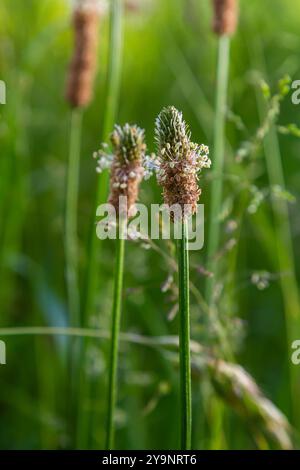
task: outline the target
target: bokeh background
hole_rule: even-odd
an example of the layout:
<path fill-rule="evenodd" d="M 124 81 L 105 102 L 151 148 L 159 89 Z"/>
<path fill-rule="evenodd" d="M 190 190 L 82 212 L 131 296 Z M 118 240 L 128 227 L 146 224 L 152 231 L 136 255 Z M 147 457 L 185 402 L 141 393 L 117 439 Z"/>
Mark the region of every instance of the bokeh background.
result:
<path fill-rule="evenodd" d="M 292 258 L 299 276 L 299 197 L 300 193 L 299 152 L 299 133 L 296 127 L 300 114 L 300 107 L 292 104 L 290 92 L 281 101 L 276 123 L 261 141 L 254 138 L 265 122 L 268 108 L 267 93 L 276 94 L 278 81 L 287 74 L 293 79 L 300 79 L 300 5 L 298 0 L 241 0 L 239 28 L 232 41 L 230 71 L 223 206 L 221 214 L 222 238 L 218 255 L 219 273 L 215 289 L 217 310 L 210 315 L 203 300 L 206 262 L 205 249 L 192 254 L 192 337 L 202 345 L 204 352 L 197 355 L 193 369 L 194 423 L 194 448 L 244 449 L 289 447 L 288 438 L 297 448 L 300 407 L 293 408 L 290 396 L 291 345 L 287 340 L 286 304 L 288 283 L 299 285 L 292 268 L 281 272 L 278 261 L 278 252 L 286 253 L 286 244 L 277 244 L 276 232 L 286 221 L 274 217 L 274 205 L 288 206 L 294 254 Z M 66 75 L 73 47 L 70 2 L 63 0 L 2 0 L 0 6 L 0 77 L 7 85 L 7 104 L 0 107 L 0 338 L 6 342 L 8 364 L 0 366 L 0 448 L 5 449 L 34 449 L 103 448 L 105 427 L 108 341 L 100 338 L 89 340 L 86 357 L 77 370 L 84 369 L 88 383 L 88 392 L 83 394 L 69 368 L 69 350 L 82 342 L 62 335 L 16 334 L 19 327 L 71 327 L 66 302 L 63 243 L 65 184 L 71 111 L 64 98 Z M 146 130 L 149 151 L 154 151 L 154 121 L 162 106 L 172 104 L 183 111 L 195 141 L 209 144 L 213 163 L 213 128 L 216 82 L 217 40 L 211 29 L 212 9 L 209 0 L 124 0 L 124 43 L 121 86 L 117 123 L 136 123 Z M 177 335 L 176 290 L 168 257 L 174 256 L 171 243 L 159 242 L 156 247 L 134 242 L 127 244 L 124 303 L 122 330 L 136 335 L 121 343 L 116 446 L 123 449 L 148 448 L 178 448 L 179 436 L 178 374 L 176 348 L 143 345 L 143 339 Z M 108 54 L 109 18 L 107 12 L 101 19 L 99 57 L 94 99 L 84 113 L 83 121 L 78 218 L 78 235 L 80 259 L 80 281 L 82 286 L 87 262 L 87 243 L 97 179 L 92 153 L 99 148 L 102 137 Z M 89 313 L 88 327 L 104 333 L 109 331 L 112 295 L 114 243 L 107 240 L 99 252 L 96 302 Z M 207 356 L 241 365 L 226 383 L 214 384 L 215 371 Z M 271 153 L 280 152 L 286 187 L 274 187 L 269 178 L 272 167 Z M 161 201 L 160 191 L 154 179 L 142 185 L 140 200 L 147 204 Z M 208 170 L 201 180 L 207 222 L 209 218 L 210 176 Z M 243 370 L 247 370 L 270 402 L 252 404 L 259 393 Z M 299 311 L 295 302 L 294 339 L 300 339 Z M 291 426 L 289 430 L 283 416 L 278 414 L 271 402 L 285 415 Z M 251 148 L 244 159 L 238 158 L 243 148 Z M 292 366 L 294 376 L 300 378 L 300 366 Z M 78 413 L 85 416 L 82 423 L 77 419 Z"/>

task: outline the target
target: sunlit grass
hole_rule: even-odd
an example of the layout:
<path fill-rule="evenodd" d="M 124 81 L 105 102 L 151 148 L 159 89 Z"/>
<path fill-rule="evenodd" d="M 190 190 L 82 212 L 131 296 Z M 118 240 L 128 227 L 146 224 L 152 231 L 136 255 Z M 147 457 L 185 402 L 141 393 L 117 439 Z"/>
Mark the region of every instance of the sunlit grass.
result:
<path fill-rule="evenodd" d="M 1 339 L 7 344 L 7 365 L 2 367 L 0 448 L 103 448 L 106 431 L 109 349 L 115 245 L 110 242 L 97 244 L 94 208 L 107 197 L 107 177 L 97 178 L 91 156 L 112 129 L 117 108 L 120 122 L 138 122 L 153 136 L 153 120 L 162 107 L 172 103 L 187 115 L 195 139 L 210 145 L 213 171 L 218 167 L 218 156 L 213 149 L 216 41 L 211 32 L 211 13 L 208 2 L 178 0 L 148 2 L 150 7 L 122 16 L 126 31 L 122 71 L 120 75 L 121 39 L 121 13 L 119 9 L 109 38 L 108 17 L 103 16 L 100 34 L 99 68 L 95 99 L 85 114 L 81 146 L 81 167 L 78 190 L 78 276 L 82 305 L 83 328 L 69 328 L 64 276 L 64 197 L 69 125 L 69 111 L 64 101 L 65 73 L 71 50 L 69 5 L 59 0 L 30 0 L 30 9 L 24 0 L 2 0 L 0 7 L 0 78 L 8 83 L 8 104 L 0 109 L 1 160 L 0 165 L 0 278 Z M 260 31 L 265 34 L 261 46 L 268 75 L 263 77 L 273 86 L 285 72 L 297 79 L 300 72 L 299 60 L 298 1 L 276 0 L 276 9 L 271 1 L 254 0 L 250 3 L 242 2 L 241 26 L 231 45 L 231 71 L 227 104 L 230 111 L 221 118 L 227 120 L 225 166 L 221 201 L 215 210 L 209 204 L 219 175 L 205 175 L 200 181 L 206 218 L 204 251 L 191 254 L 190 265 L 191 360 L 193 373 L 193 447 L 204 449 L 214 445 L 225 445 L 229 448 L 288 448 L 295 431 L 279 437 L 269 430 L 287 429 L 285 421 L 268 402 L 268 415 L 262 414 L 264 398 L 271 400 L 296 425 L 299 406 L 290 407 L 289 363 L 291 337 L 298 335 L 297 305 L 298 267 L 292 264 L 299 256 L 297 205 L 269 198 L 271 185 L 284 183 L 288 190 L 298 198 L 298 138 L 289 135 L 277 136 L 276 125 L 256 152 L 241 162 L 236 162 L 236 154 L 245 141 L 249 142 L 264 120 L 265 101 L 259 88 L 255 96 L 253 68 L 264 73 L 264 68 L 249 52 L 248 46 Z M 120 448 L 177 448 L 179 440 L 178 330 L 179 316 L 173 308 L 178 299 L 176 255 L 173 244 L 159 240 L 157 248 L 126 242 L 126 288 L 123 293 L 125 315 L 121 324 L 118 372 L 120 380 L 115 417 L 117 444 Z M 217 249 L 217 276 L 213 281 L 218 318 L 210 317 L 205 297 L 209 222 L 221 211 Z M 86 348 L 78 365 L 84 376 L 83 386 L 79 386 L 76 408 L 79 413 L 77 424 L 74 409 L 69 409 L 69 384 L 68 345 L 70 339 Z M 282 126 L 298 120 L 298 109 L 286 98 L 277 121 Z M 161 201 L 161 191 L 154 181 L 143 183 L 140 198 L 148 203 Z M 219 402 L 225 411 L 223 420 L 217 415 L 214 435 L 208 396 Z M 245 386 L 245 368 L 263 389 L 262 393 Z M 266 196 L 252 214 L 254 188 Z M 220 345 L 224 336 L 233 351 L 232 357 L 226 356 Z M 261 272 L 266 273 L 267 283 L 255 282 Z M 281 162 L 284 168 L 275 174 L 274 161 Z M 294 385 L 297 380 L 298 368 L 292 368 Z M 89 230 L 95 246 L 87 244 Z M 217 370 L 219 356 L 225 360 Z"/>

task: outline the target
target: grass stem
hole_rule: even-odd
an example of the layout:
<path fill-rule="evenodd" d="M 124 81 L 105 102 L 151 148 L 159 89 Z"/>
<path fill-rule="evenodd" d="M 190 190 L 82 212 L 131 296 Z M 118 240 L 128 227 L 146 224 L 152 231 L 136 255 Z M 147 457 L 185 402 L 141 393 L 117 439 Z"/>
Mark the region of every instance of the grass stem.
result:
<path fill-rule="evenodd" d="M 122 0 L 112 0 L 111 5 L 109 55 L 106 91 L 106 97 L 103 128 L 102 131 L 102 140 L 104 141 L 113 128 L 116 118 L 117 107 L 119 98 L 119 93 L 121 74 L 122 45 L 123 39 L 122 16 L 123 9 L 122 4 Z M 84 293 L 83 316 L 85 320 L 93 308 L 98 279 L 97 272 L 97 254 L 100 244 L 95 232 L 95 217 L 96 209 L 98 205 L 105 202 L 108 190 L 108 175 L 106 171 L 97 177 L 97 185 L 93 207 L 91 228 L 90 228 L 88 248 L 88 262 L 85 279 Z"/>
<path fill-rule="evenodd" d="M 230 38 L 225 35 L 219 37 L 218 42 L 217 80 L 215 121 L 214 125 L 213 166 L 213 179 L 211 187 L 211 197 L 210 216 L 207 253 L 207 269 L 215 275 L 207 278 L 205 289 L 206 289 L 205 295 L 207 304 L 211 315 L 215 315 L 213 308 L 213 295 L 215 282 L 217 278 L 217 264 L 215 260 L 215 256 L 219 247 L 220 237 L 220 222 L 219 218 L 221 210 L 223 187 L 223 174 L 225 159 L 225 133 L 227 96 L 229 69 L 230 53 Z M 212 431 L 211 440 L 211 445 L 215 448 L 221 448 L 224 444 L 220 431 L 223 418 L 223 407 L 218 405 L 217 400 L 212 400 L 211 405 L 214 418 L 211 424 Z"/>
<path fill-rule="evenodd" d="M 66 267 L 67 299 L 70 323 L 73 326 L 79 326 L 80 318 L 80 301 L 78 281 L 78 263 L 77 240 L 77 215 L 78 193 L 79 179 L 80 157 L 82 110 L 76 109 L 72 111 L 71 120 L 70 145 L 69 158 L 67 168 L 66 193 L 65 222 L 65 245 Z"/>
<path fill-rule="evenodd" d="M 119 94 L 121 71 L 122 45 L 123 39 L 122 17 L 123 11 L 122 0 L 112 0 L 110 14 L 110 34 L 108 56 L 108 70 L 106 84 L 106 100 L 104 106 L 104 120 L 102 132 L 102 140 L 104 141 L 113 127 L 116 117 Z M 104 171 L 101 175 L 97 176 L 97 185 L 93 202 L 90 227 L 88 236 L 87 257 L 87 265 L 85 275 L 83 295 L 82 316 L 84 326 L 88 326 L 88 319 L 93 311 L 95 300 L 95 296 L 98 289 L 99 278 L 98 263 L 98 257 L 100 249 L 100 240 L 97 239 L 95 228 L 95 216 L 97 206 L 106 200 L 108 188 L 108 173 Z M 77 444 L 80 449 L 88 448 L 90 417 L 84 406 L 90 394 L 90 386 L 83 367 L 82 367 L 79 392 L 81 405 L 79 411 L 77 431 Z M 86 339 L 83 344 L 82 353 L 82 361 L 84 361 L 88 340 Z"/>
<path fill-rule="evenodd" d="M 65 218 L 65 270 L 67 293 L 67 303 L 69 319 L 69 325 L 73 327 L 80 326 L 80 298 L 78 274 L 78 251 L 77 228 L 78 192 L 79 186 L 80 153 L 81 141 L 81 133 L 82 113 L 81 109 L 74 109 L 71 114 L 70 147 L 67 169 L 66 187 Z M 72 338 L 69 344 L 69 365 L 71 372 L 71 380 L 68 384 L 70 397 L 69 406 L 70 420 L 73 419 L 73 414 L 76 407 L 76 370 L 78 367 L 79 354 L 78 343 Z"/>
<path fill-rule="evenodd" d="M 124 234 L 125 221 L 120 219 L 118 227 L 118 236 L 116 242 L 116 252 L 114 285 L 113 304 L 112 314 L 111 337 L 109 368 L 108 391 L 108 408 L 107 423 L 106 446 L 106 450 L 112 450 L 114 445 L 114 416 L 117 393 L 117 377 L 118 359 L 119 339 L 121 316 L 122 293 L 123 283 L 124 261 L 125 242 L 123 234 Z"/>
<path fill-rule="evenodd" d="M 209 306 L 211 305 L 214 283 L 216 276 L 216 262 L 213 260 L 218 249 L 220 237 L 220 227 L 219 216 L 221 211 L 223 184 L 223 173 L 225 157 L 225 133 L 226 111 L 228 80 L 230 49 L 230 38 L 226 36 L 222 36 L 217 40 L 219 41 L 218 50 L 217 83 L 216 108 L 215 115 L 214 135 L 213 158 L 213 181 L 211 187 L 211 198 L 207 255 L 208 257 L 208 270 L 214 273 L 214 277 L 207 278 L 206 289 L 206 300 Z"/>
<path fill-rule="evenodd" d="M 180 324 L 179 333 L 180 355 L 180 378 L 181 400 L 181 450 L 191 450 L 192 414 L 191 372 L 190 357 L 190 327 L 189 294 L 189 257 L 188 250 L 187 227 L 187 221 L 182 222 L 182 237 L 178 241 L 178 265 L 179 287 L 179 312 Z"/>

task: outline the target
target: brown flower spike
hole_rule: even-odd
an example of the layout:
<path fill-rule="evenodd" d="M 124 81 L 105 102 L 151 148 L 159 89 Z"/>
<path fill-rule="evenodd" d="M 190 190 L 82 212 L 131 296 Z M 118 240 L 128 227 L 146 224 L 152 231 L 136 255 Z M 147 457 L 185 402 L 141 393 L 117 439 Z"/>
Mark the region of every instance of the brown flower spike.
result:
<path fill-rule="evenodd" d="M 109 201 L 114 207 L 118 215 L 125 209 L 120 203 L 120 197 L 126 198 L 127 217 L 132 217 L 135 213 L 135 204 L 138 198 L 139 186 L 144 174 L 144 170 L 142 164 L 145 156 L 146 148 L 144 130 L 134 125 L 125 124 L 123 127 L 116 125 L 110 139 L 113 147 L 113 155 L 111 165 L 106 154 L 102 151 L 98 152 L 98 164 L 97 171 L 100 172 L 105 168 L 111 166 L 110 189 Z"/>
<path fill-rule="evenodd" d="M 191 135 L 187 125 L 183 119 L 182 113 L 172 106 L 163 109 L 156 120 L 155 135 L 158 148 L 158 157 L 157 164 L 159 168 L 157 172 L 159 184 L 163 187 L 163 192 L 164 202 L 169 206 L 180 205 L 182 214 L 186 217 L 195 213 L 197 209 L 197 203 L 201 193 L 198 183 L 198 174 L 202 168 L 210 168 L 211 162 L 208 156 L 209 150 L 207 146 L 193 143 L 190 139 Z M 174 213 L 170 214 L 174 219 Z"/>
<path fill-rule="evenodd" d="M 69 72 L 66 89 L 66 99 L 73 108 L 83 107 L 88 105 L 91 100 L 93 92 L 93 86 L 97 61 L 98 36 L 100 9 L 98 0 L 77 0 L 73 15 L 73 25 L 75 37 L 75 41 L 73 57 L 69 68 Z"/>
<path fill-rule="evenodd" d="M 215 13 L 213 24 L 213 29 L 216 34 L 220 36 L 223 35 L 233 35 L 236 30 L 238 18 L 238 0 L 213 0 L 214 11 Z"/>

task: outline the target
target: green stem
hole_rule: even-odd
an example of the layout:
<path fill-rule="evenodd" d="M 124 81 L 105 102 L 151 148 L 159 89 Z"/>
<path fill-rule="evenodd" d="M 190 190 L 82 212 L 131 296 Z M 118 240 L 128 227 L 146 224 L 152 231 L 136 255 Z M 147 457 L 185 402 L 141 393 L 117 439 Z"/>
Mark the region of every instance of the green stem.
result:
<path fill-rule="evenodd" d="M 65 245 L 66 267 L 67 298 L 70 323 L 73 326 L 78 326 L 80 321 L 80 306 L 78 280 L 77 231 L 77 212 L 78 196 L 79 174 L 80 158 L 81 130 L 82 114 L 81 110 L 76 109 L 72 111 L 71 119 L 70 148 L 67 170 L 66 191 L 65 226 Z"/>
<path fill-rule="evenodd" d="M 122 4 L 122 0 L 112 0 L 111 7 L 110 30 L 109 58 L 106 91 L 105 113 L 102 134 L 102 140 L 104 141 L 113 128 L 115 122 L 119 97 L 121 74 L 122 45 L 123 41 L 122 15 L 123 9 Z M 97 179 L 97 186 L 93 206 L 92 219 L 89 236 L 88 255 L 88 264 L 85 279 L 84 299 L 83 310 L 83 317 L 85 321 L 93 308 L 95 295 L 97 288 L 98 279 L 97 272 L 97 256 L 100 244 L 96 237 L 95 228 L 95 215 L 97 206 L 106 200 L 108 188 L 108 174 L 104 171 Z"/>
<path fill-rule="evenodd" d="M 82 112 L 80 109 L 73 109 L 71 115 L 70 142 L 69 158 L 67 167 L 66 188 L 65 219 L 65 270 L 67 294 L 67 303 L 69 319 L 69 325 L 73 327 L 80 326 L 80 297 L 78 281 L 78 263 L 77 216 L 80 160 L 81 132 Z M 76 379 L 76 370 L 78 366 L 79 352 L 77 346 L 79 345 L 72 339 L 69 345 L 69 365 L 71 372 L 71 379 L 68 385 L 68 392 L 70 396 L 68 409 L 70 421 L 73 419 L 76 397 L 75 385 Z"/>
<path fill-rule="evenodd" d="M 109 366 L 108 397 L 107 433 L 106 438 L 106 450 L 112 450 L 114 445 L 114 414 L 117 395 L 117 375 L 118 359 L 119 339 L 121 315 L 122 294 L 124 265 L 124 252 L 125 246 L 124 233 L 125 221 L 121 220 L 120 219 L 118 227 L 118 235 L 116 243 L 116 254 L 114 282 L 114 291 L 112 315 L 111 340 Z"/>
<path fill-rule="evenodd" d="M 182 235 L 178 242 L 178 265 L 179 287 L 179 310 L 180 326 L 179 333 L 180 355 L 180 377 L 181 399 L 181 450 L 191 450 L 192 412 L 191 381 L 190 348 L 190 323 L 189 300 L 189 257 L 188 250 L 187 227 L 187 221 L 182 222 Z"/>
<path fill-rule="evenodd" d="M 104 107 L 104 120 L 102 134 L 103 142 L 112 129 L 115 121 L 119 96 L 121 72 L 122 45 L 123 39 L 122 16 L 123 11 L 122 0 L 112 0 L 110 14 L 110 32 L 108 65 L 108 69 L 106 87 L 106 101 Z M 105 172 L 97 177 L 97 185 L 92 206 L 92 213 L 89 233 L 88 237 L 87 256 L 88 263 L 86 269 L 83 295 L 82 316 L 84 325 L 88 325 L 88 319 L 93 311 L 95 302 L 95 296 L 98 289 L 99 278 L 98 263 L 101 242 L 96 238 L 95 223 L 95 217 L 97 206 L 106 200 L 108 188 L 108 174 Z M 84 371 L 84 367 L 81 368 L 80 389 L 80 401 L 82 405 L 79 410 L 77 432 L 77 439 L 78 447 L 82 449 L 86 448 L 88 444 L 89 413 L 85 410 L 84 404 L 90 393 L 90 385 Z M 84 340 L 82 352 L 82 361 L 84 361 L 86 350 L 89 342 Z"/>
<path fill-rule="evenodd" d="M 211 187 L 211 203 L 209 217 L 209 227 L 207 257 L 207 269 L 212 272 L 215 276 L 207 278 L 205 295 L 207 304 L 209 308 L 210 315 L 217 315 L 213 306 L 213 297 L 214 287 L 217 276 L 217 265 L 215 256 L 219 247 L 220 237 L 220 222 L 219 218 L 221 210 L 223 186 L 223 174 L 225 159 L 225 137 L 226 115 L 227 96 L 229 69 L 230 53 L 230 38 L 224 35 L 219 38 L 218 43 L 217 82 L 216 101 L 216 105 L 214 131 L 213 162 L 213 181 Z M 212 425 L 211 445 L 214 448 L 222 448 L 225 444 L 220 430 L 222 426 L 223 418 L 223 405 L 218 406 L 217 400 L 212 400 L 211 404 L 213 416 Z"/>
<path fill-rule="evenodd" d="M 229 66 L 230 48 L 230 39 L 226 36 L 219 37 L 218 54 L 217 79 L 217 91 L 214 135 L 213 158 L 213 181 L 211 187 L 211 201 L 209 217 L 209 229 L 207 254 L 208 258 L 208 270 L 214 272 L 214 277 L 207 278 L 206 289 L 206 299 L 209 306 L 212 302 L 214 283 L 217 274 L 216 271 L 217 267 L 214 258 L 219 247 L 220 233 L 220 225 L 219 216 L 221 211 L 223 184 L 223 174 L 225 155 L 225 134 L 226 112 L 227 95 Z"/>
<path fill-rule="evenodd" d="M 89 328 L 48 327 L 9 327 L 7 328 L 0 328 L 0 337 L 35 336 L 57 336 L 76 337 L 81 338 L 85 337 L 97 339 L 109 340 L 111 335 L 109 331 Z M 121 332 L 119 338 L 122 342 L 131 342 L 138 345 L 142 345 L 150 347 L 169 347 L 167 348 L 178 350 L 179 346 L 178 336 L 173 335 L 151 336 L 145 336 L 135 333 L 127 333 Z M 205 353 L 204 347 L 199 343 L 195 341 L 190 341 L 190 350 L 195 354 Z"/>

